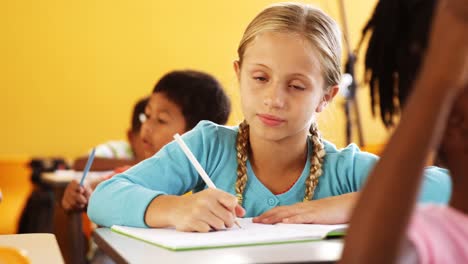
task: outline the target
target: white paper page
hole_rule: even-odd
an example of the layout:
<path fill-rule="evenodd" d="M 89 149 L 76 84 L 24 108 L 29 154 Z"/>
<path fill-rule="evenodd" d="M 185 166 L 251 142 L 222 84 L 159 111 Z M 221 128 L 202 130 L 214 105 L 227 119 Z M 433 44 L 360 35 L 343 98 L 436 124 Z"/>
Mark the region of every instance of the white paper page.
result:
<path fill-rule="evenodd" d="M 173 249 L 196 248 L 219 247 L 227 246 L 256 244 L 282 242 L 302 240 L 316 240 L 324 238 L 329 231 L 344 227 L 345 225 L 299 225 L 295 224 L 291 225 L 287 224 L 269 225 L 253 223 L 251 218 L 239 218 L 238 221 L 242 228 L 234 227 L 230 229 L 221 231 L 217 231 L 206 233 L 180 232 L 173 229 L 155 229 L 139 228 L 120 226 L 112 226 L 112 230 L 143 240 L 166 247 Z"/>
<path fill-rule="evenodd" d="M 289 230 L 290 229 L 295 229 L 311 234 L 317 235 L 321 235 L 321 238 L 326 238 L 327 234 L 334 231 L 342 233 L 345 233 L 348 226 L 348 224 L 335 224 L 331 225 L 311 224 L 279 224 L 277 225 L 287 226 Z"/>

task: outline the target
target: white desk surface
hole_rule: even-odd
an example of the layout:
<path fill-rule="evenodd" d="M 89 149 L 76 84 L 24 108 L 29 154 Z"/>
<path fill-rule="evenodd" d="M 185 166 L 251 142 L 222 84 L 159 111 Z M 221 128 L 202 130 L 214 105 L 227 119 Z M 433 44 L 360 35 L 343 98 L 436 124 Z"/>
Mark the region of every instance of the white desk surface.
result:
<path fill-rule="evenodd" d="M 158 247 L 148 243 L 144 242 L 112 232 L 109 228 L 99 228 L 94 231 L 94 240 L 103 251 L 110 256 L 118 263 L 201 263 L 205 264 L 212 263 L 306 263 L 332 263 L 336 261 L 340 258 L 343 247 L 343 240 L 339 239 L 334 239 L 312 242 L 291 243 L 287 244 L 270 245 L 239 247 L 216 249 L 199 250 L 175 252 Z"/>
<path fill-rule="evenodd" d="M 58 170 L 54 172 L 44 173 L 41 174 L 42 181 L 43 180 L 48 183 L 55 184 L 67 184 L 74 179 L 80 181 L 83 174 L 83 172 L 81 171 L 67 170 Z M 109 175 L 114 172 L 112 171 L 90 171 L 87 176 L 86 179 L 87 180 L 93 179 L 97 177 L 108 175 Z"/>
<path fill-rule="evenodd" d="M 54 235 L 53 234 L 39 233 L 32 234 L 22 234 L 4 235 L 0 235 L 0 246 L 9 246 L 19 248 L 25 250 L 29 259 L 30 259 L 32 264 L 39 263 L 57 264 L 64 263 L 58 244 Z"/>

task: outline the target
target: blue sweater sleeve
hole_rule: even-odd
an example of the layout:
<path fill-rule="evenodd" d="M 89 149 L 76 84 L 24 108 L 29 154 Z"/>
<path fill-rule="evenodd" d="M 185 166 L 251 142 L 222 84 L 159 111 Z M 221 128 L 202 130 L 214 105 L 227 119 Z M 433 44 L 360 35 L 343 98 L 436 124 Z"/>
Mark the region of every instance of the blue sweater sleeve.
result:
<path fill-rule="evenodd" d="M 325 142 L 326 155 L 325 157 L 323 178 L 319 180 L 319 190 L 323 194 L 316 198 L 322 198 L 330 196 L 339 195 L 358 191 L 362 188 L 367 176 L 377 161 L 378 157 L 369 153 L 360 151 L 358 147 L 354 144 L 351 144 L 345 148 L 339 150 L 332 144 L 326 141 Z M 320 185 L 320 181 L 322 181 L 322 185 Z"/>
<path fill-rule="evenodd" d="M 423 203 L 429 203 L 448 204 L 451 196 L 452 184 L 450 176 L 448 170 L 433 166 L 426 168 L 424 172 L 424 176 L 422 184 L 419 195 L 419 201 Z"/>
<path fill-rule="evenodd" d="M 341 150 L 337 150 L 332 144 L 326 142 L 326 147 L 327 153 L 325 167 L 325 172 L 332 177 L 327 181 L 331 183 L 324 188 L 329 191 L 332 195 L 338 195 L 361 190 L 364 186 L 366 180 L 378 160 L 378 157 L 369 153 L 360 151 L 356 145 L 352 144 Z M 436 167 L 428 167 L 424 170 L 424 174 L 418 198 L 418 201 L 422 203 L 436 203 L 447 204 L 451 195 L 451 180 L 447 170 Z M 389 198 L 393 195 L 398 195 L 398 186 L 395 186 L 395 193 L 389 194 Z"/>
<path fill-rule="evenodd" d="M 151 201 L 158 196 L 164 194 L 180 195 L 195 188 L 203 183 L 198 174 L 176 142 L 172 141 L 152 157 L 139 163 L 125 172 L 117 175 L 110 179 L 98 185 L 90 199 L 88 209 L 88 215 L 92 221 L 102 226 L 123 225 L 141 227 L 146 227 L 144 220 L 146 209 Z M 206 122 L 202 122 L 191 131 L 186 133 L 182 137 L 197 159 L 209 174 L 209 168 L 207 162 L 212 156 L 217 156 L 215 148 L 210 147 L 217 143 L 216 126 Z"/>

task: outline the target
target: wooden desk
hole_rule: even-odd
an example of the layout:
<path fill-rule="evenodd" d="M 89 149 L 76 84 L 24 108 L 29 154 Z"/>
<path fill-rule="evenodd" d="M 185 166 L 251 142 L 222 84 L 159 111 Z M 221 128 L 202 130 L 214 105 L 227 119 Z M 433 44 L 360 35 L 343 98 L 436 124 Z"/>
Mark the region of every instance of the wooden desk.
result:
<path fill-rule="evenodd" d="M 36 233 L 34 234 L 27 234 L 5 235 L 0 235 L 0 246 L 10 246 L 20 248 L 26 250 L 27 255 L 30 259 L 32 263 L 42 263 L 59 264 L 64 263 L 62 256 L 56 240 L 53 234 Z"/>
<path fill-rule="evenodd" d="M 93 238 L 100 249 L 118 263 L 201 263 L 205 264 L 212 263 L 317 263 L 332 263 L 336 261 L 340 258 L 343 247 L 343 240 L 339 239 L 332 239 L 323 241 L 259 246 L 253 246 L 229 248 L 186 251 L 176 252 L 171 251 L 113 232 L 108 228 L 97 228 L 93 234 Z"/>
<path fill-rule="evenodd" d="M 87 242 L 83 234 L 81 212 L 67 212 L 61 207 L 61 202 L 65 189 L 69 182 L 75 179 L 79 180 L 81 178 L 82 172 L 70 171 L 58 171 L 53 173 L 44 173 L 40 176 L 42 180 L 52 186 L 54 193 L 55 200 L 54 211 L 54 218 L 53 231 L 57 238 L 57 240 L 66 263 L 73 264 L 83 264 L 87 262 L 86 259 Z M 104 174 L 108 174 L 111 172 L 90 172 L 87 177 L 88 180 Z"/>

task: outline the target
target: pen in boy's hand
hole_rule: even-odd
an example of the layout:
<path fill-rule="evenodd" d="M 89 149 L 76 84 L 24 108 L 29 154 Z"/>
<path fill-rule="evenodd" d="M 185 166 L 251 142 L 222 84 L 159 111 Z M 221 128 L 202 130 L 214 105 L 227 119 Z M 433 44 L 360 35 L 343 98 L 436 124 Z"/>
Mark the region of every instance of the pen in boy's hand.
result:
<path fill-rule="evenodd" d="M 178 133 L 177 132 L 174 136 L 175 141 L 176 141 L 183 151 L 184 153 L 195 168 L 205 183 L 209 188 L 212 188 L 216 189 L 216 187 L 200 164 L 195 157 Z M 234 223 L 240 228 L 242 228 L 236 219 L 234 219 Z"/>
<path fill-rule="evenodd" d="M 83 186 L 85 178 L 87 175 L 90 169 L 93 162 L 96 148 L 93 148 L 89 156 L 83 172 L 83 175 L 80 182 L 80 186 Z"/>

